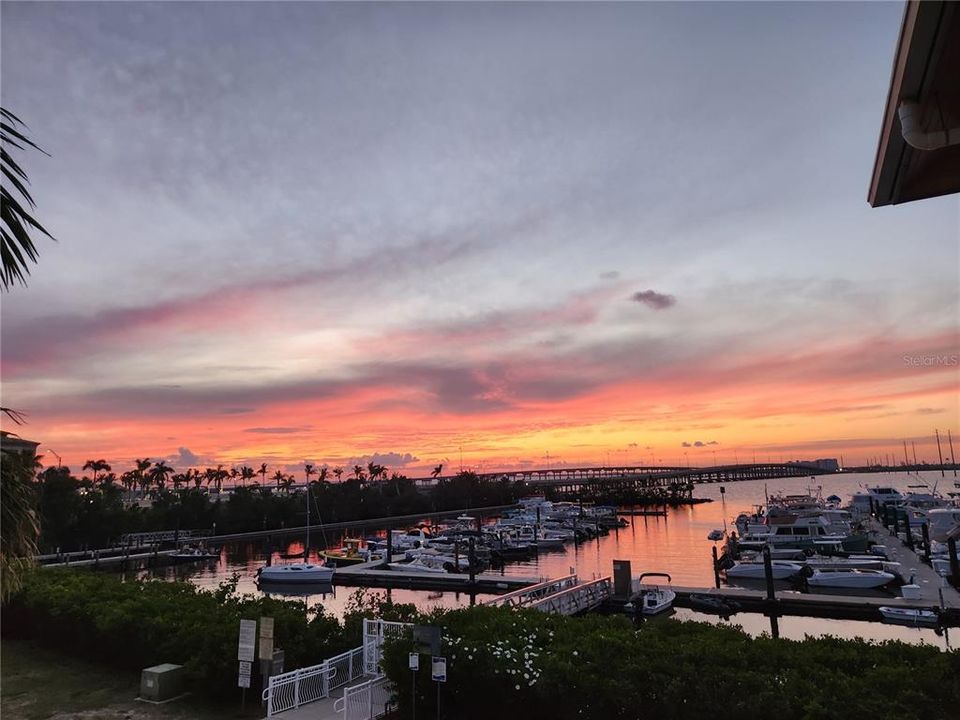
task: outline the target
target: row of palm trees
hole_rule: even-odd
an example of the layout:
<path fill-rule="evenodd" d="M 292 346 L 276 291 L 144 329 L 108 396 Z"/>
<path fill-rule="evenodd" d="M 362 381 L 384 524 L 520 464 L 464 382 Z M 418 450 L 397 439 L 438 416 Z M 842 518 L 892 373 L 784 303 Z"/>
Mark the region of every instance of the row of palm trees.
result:
<path fill-rule="evenodd" d="M 258 469 L 245 465 L 228 469 L 222 464 L 215 468 L 191 469 L 178 473 L 163 460 L 154 461 L 148 458 L 135 460 L 133 469 L 124 472 L 117 476 L 108 462 L 104 459 L 88 460 L 81 469 L 92 472 L 92 478 L 83 478 L 95 486 L 105 487 L 119 485 L 126 491 L 157 492 L 171 488 L 175 490 L 192 487 L 199 490 L 201 486 L 214 487 L 218 493 L 227 481 L 244 486 L 259 475 L 261 479 L 259 483 L 252 483 L 252 487 L 267 487 L 268 464 L 262 463 Z M 389 467 L 371 461 L 365 466 L 355 464 L 349 477 L 361 483 L 384 481 L 403 477 L 395 471 L 388 479 Z M 307 463 L 304 467 L 304 476 L 308 484 L 314 475 L 320 483 L 330 482 L 331 475 L 339 483 L 346 471 L 341 467 L 320 467 Z M 271 477 L 278 491 L 288 492 L 295 483 L 295 476 L 277 469 Z M 439 477 L 444 467 L 440 463 L 430 474 L 435 478 Z"/>

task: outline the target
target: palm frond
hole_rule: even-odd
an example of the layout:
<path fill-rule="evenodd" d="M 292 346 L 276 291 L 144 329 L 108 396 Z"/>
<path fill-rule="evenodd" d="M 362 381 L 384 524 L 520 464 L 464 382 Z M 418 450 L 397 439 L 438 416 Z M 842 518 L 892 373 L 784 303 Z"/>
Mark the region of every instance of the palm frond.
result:
<path fill-rule="evenodd" d="M 25 124 L 15 115 L 5 108 L 0 108 L 0 163 L 3 184 L 0 188 L 0 260 L 2 264 L 0 279 L 4 290 L 8 290 L 16 283 L 25 285 L 31 263 L 37 263 L 38 252 L 30 232 L 37 231 L 51 239 L 56 240 L 31 213 L 36 204 L 28 190 L 29 180 L 25 172 L 7 150 L 8 146 L 20 150 L 31 148 L 49 155 L 16 128 L 26 128 Z M 14 197 L 14 191 L 23 200 L 23 204 Z M 8 183 L 13 192 L 7 188 Z"/>

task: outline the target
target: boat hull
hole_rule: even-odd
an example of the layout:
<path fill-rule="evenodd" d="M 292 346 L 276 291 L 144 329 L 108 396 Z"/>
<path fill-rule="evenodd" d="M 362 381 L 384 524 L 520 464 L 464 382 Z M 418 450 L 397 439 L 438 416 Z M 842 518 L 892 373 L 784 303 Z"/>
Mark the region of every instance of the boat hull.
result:
<path fill-rule="evenodd" d="M 307 584 L 330 583 L 334 575 L 334 568 L 320 565 L 299 563 L 298 564 L 263 567 L 258 573 L 258 580 L 274 585 L 283 584 Z"/>

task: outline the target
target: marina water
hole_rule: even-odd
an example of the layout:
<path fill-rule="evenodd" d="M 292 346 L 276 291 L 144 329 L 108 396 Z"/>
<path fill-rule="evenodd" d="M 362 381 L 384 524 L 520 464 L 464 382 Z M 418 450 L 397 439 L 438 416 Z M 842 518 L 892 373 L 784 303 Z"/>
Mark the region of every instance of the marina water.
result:
<path fill-rule="evenodd" d="M 611 575 L 613 559 L 631 561 L 634 576 L 644 572 L 669 572 L 675 585 L 708 588 L 714 585 L 711 550 L 714 543 L 706 538 L 712 529 L 732 529 L 732 519 L 740 512 L 764 504 L 766 494 L 798 494 L 822 492 L 823 497 L 836 494 L 847 502 L 852 494 L 866 485 L 889 485 L 905 491 L 909 485 L 925 484 L 944 493 L 955 490 L 952 473 L 942 478 L 938 470 L 919 473 L 868 473 L 747 481 L 696 486 L 693 496 L 714 501 L 669 509 L 666 516 L 628 516 L 630 526 L 611 531 L 608 535 L 507 564 L 503 569 L 489 570 L 515 576 L 551 578 L 570 574 L 571 567 L 583 579 Z M 239 573 L 238 592 L 259 594 L 254 581 L 255 571 L 266 562 L 267 544 L 261 541 L 224 544 L 220 560 L 214 563 L 151 568 L 138 571 L 136 576 L 186 580 L 209 590 Z M 932 630 L 868 622 L 787 616 L 779 619 L 781 637 L 794 639 L 823 634 L 879 640 L 895 639 L 910 642 L 925 642 L 942 648 L 957 646 L 948 636 L 939 636 Z M 465 593 L 397 590 L 369 590 L 398 602 L 413 603 L 421 608 L 467 606 L 471 598 Z M 308 603 L 322 605 L 327 612 L 342 616 L 356 588 L 338 587 L 328 594 L 307 596 Z M 731 620 L 752 634 L 770 631 L 769 620 L 760 614 L 740 613 Z M 336 547 L 344 534 L 356 537 L 375 534 L 370 527 L 333 534 L 315 530 L 315 539 Z M 724 623 L 716 617 L 684 609 L 676 609 L 672 617 Z M 291 539 L 290 550 L 302 549 L 302 539 Z M 273 562 L 284 562 L 274 546 Z M 477 603 L 490 596 L 476 595 Z"/>

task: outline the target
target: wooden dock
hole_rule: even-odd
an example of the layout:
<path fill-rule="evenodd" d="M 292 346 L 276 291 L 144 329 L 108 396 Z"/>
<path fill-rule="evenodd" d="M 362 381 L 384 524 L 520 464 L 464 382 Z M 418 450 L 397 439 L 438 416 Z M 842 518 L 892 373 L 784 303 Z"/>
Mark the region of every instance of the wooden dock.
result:
<path fill-rule="evenodd" d="M 696 595 L 721 598 L 736 602 L 744 612 L 758 612 L 772 616 L 801 616 L 874 621 L 882 620 L 879 607 L 939 610 L 943 626 L 960 627 L 960 592 L 946 582 L 914 552 L 907 547 L 890 531 L 884 528 L 871 517 L 863 522 L 873 541 L 885 546 L 890 561 L 900 563 L 900 571 L 905 580 L 914 579 L 914 584 L 919 587 L 919 598 L 908 598 L 893 596 L 844 594 L 842 589 L 834 589 L 830 592 L 805 593 L 794 590 L 774 590 L 774 598 L 769 598 L 765 589 L 726 587 L 721 588 L 671 587 L 676 593 L 675 607 L 692 607 L 691 596 Z M 610 600 L 609 607 L 622 608 L 624 600 Z"/>
<path fill-rule="evenodd" d="M 540 578 L 519 577 L 484 573 L 474 574 L 472 582 L 470 574 L 460 573 L 436 573 L 411 571 L 407 572 L 388 568 L 383 560 L 369 562 L 340 568 L 334 573 L 333 584 L 340 586 L 353 586 L 391 589 L 395 588 L 440 591 L 451 591 L 500 594 L 538 583 Z"/>
<path fill-rule="evenodd" d="M 77 553 L 69 553 L 74 558 L 67 556 L 60 560 L 47 561 L 38 563 L 40 567 L 98 567 L 112 565 L 122 565 L 127 562 L 131 562 L 167 559 L 177 551 L 173 549 L 169 550 L 153 550 L 146 552 L 123 554 L 114 554 L 101 556 L 98 551 L 84 552 L 79 558 Z"/>

